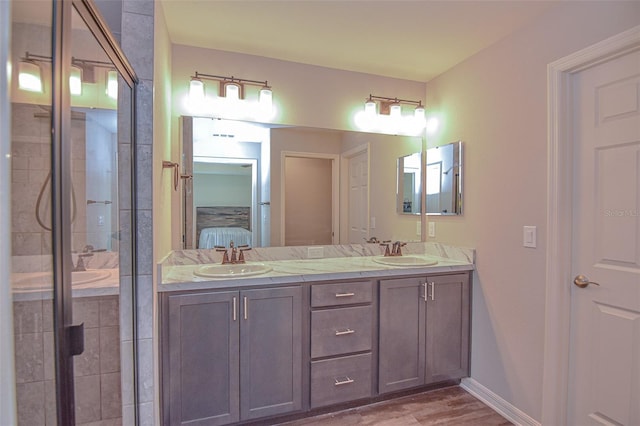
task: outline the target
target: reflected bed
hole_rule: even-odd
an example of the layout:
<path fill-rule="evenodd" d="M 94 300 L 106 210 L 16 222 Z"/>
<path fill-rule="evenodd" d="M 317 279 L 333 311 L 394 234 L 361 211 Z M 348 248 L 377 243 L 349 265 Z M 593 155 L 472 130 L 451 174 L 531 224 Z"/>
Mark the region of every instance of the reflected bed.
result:
<path fill-rule="evenodd" d="M 196 240 L 198 244 L 197 248 L 212 248 L 215 246 L 221 246 L 228 247 L 232 240 L 236 246 L 247 245 L 251 246 L 252 242 L 250 216 L 250 207 L 224 206 L 213 206 L 209 207 L 196 207 Z"/>

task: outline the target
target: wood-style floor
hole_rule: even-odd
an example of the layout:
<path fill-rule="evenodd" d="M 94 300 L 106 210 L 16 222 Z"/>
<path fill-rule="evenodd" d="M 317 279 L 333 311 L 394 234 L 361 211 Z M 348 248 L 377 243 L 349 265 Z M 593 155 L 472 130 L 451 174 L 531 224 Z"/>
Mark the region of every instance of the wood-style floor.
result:
<path fill-rule="evenodd" d="M 393 426 L 443 425 L 452 426 L 464 425 L 485 426 L 509 425 L 513 424 L 458 386 L 453 386 L 447 388 L 430 391 L 333 413 L 320 415 L 282 424 L 282 426 L 338 426 L 361 425 Z"/>

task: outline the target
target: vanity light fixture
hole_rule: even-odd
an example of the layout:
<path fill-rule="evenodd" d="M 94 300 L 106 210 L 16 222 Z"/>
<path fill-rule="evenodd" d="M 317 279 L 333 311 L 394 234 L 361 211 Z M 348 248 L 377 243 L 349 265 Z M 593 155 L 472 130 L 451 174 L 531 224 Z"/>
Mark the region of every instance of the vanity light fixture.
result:
<path fill-rule="evenodd" d="M 377 103 L 380 103 L 379 113 L 385 115 L 400 116 L 402 109 L 402 104 L 413 105 L 415 106 L 414 115 L 419 118 L 424 118 L 425 110 L 424 106 L 422 104 L 421 100 L 411 100 L 371 95 L 371 93 L 365 101 L 365 112 L 369 114 L 375 113 L 377 105 Z"/>
<path fill-rule="evenodd" d="M 424 130 L 425 124 L 425 110 L 421 100 L 411 100 L 380 96 L 370 94 L 365 101 L 364 116 L 356 118 L 358 126 L 364 129 L 373 130 L 373 129 L 385 132 L 392 133 L 418 134 Z M 409 105 L 414 107 L 414 113 L 410 116 L 402 116 L 402 105 Z"/>
<path fill-rule="evenodd" d="M 218 96 L 231 100 L 245 100 L 245 86 L 256 86 L 260 87 L 259 94 L 259 104 L 263 107 L 272 108 L 272 90 L 267 81 L 262 81 L 239 78 L 232 76 L 223 76 L 201 73 L 196 71 L 194 76 L 191 77 L 189 95 L 190 101 L 197 102 L 204 100 L 204 84 L 203 80 L 208 80 L 217 81 L 219 85 Z"/>

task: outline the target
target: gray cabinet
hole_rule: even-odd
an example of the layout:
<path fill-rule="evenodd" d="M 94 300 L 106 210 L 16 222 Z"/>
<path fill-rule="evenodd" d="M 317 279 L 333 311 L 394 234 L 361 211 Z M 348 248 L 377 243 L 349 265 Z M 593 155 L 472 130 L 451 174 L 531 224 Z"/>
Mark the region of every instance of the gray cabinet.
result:
<path fill-rule="evenodd" d="M 184 294 L 169 294 L 165 304 L 163 350 L 163 375 L 164 425 L 220 425 L 299 410 L 302 406 L 302 290 L 299 286 L 265 289 Z"/>
<path fill-rule="evenodd" d="M 381 280 L 380 285 L 379 379 L 379 394 L 406 389 L 426 384 L 459 379 L 468 375 L 469 363 L 469 325 L 470 307 L 468 274 L 456 274 L 411 278 Z"/>
<path fill-rule="evenodd" d="M 370 397 L 372 393 L 372 364 L 375 358 L 372 352 L 374 337 L 373 283 L 369 281 L 357 281 L 326 284 L 312 284 L 311 289 L 311 356 L 310 403 L 313 408 Z"/>

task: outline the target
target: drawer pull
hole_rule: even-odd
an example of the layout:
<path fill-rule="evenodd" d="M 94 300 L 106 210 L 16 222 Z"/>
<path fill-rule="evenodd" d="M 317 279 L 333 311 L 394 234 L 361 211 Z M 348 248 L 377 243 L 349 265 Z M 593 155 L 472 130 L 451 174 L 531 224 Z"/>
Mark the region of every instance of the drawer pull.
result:
<path fill-rule="evenodd" d="M 341 380 L 337 378 L 334 378 L 335 384 L 334 382 L 334 386 L 339 386 L 354 383 L 354 379 L 352 379 L 347 376 L 346 376 Z"/>
<path fill-rule="evenodd" d="M 336 336 L 346 335 L 355 333 L 355 330 L 353 330 L 348 328 L 344 330 L 337 330 L 335 333 Z"/>
<path fill-rule="evenodd" d="M 337 298 L 344 297 L 350 297 L 355 296 L 355 293 L 351 292 L 349 293 L 336 293 L 335 297 Z"/>

